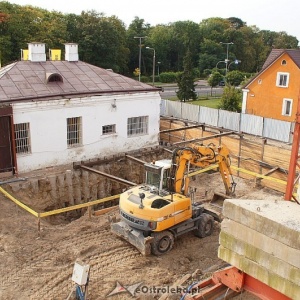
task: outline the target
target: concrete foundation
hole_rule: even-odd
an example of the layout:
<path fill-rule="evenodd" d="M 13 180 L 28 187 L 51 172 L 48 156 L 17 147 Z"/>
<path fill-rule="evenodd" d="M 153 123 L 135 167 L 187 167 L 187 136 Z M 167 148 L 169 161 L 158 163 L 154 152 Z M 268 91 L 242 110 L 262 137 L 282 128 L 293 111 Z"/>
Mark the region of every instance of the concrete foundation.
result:
<path fill-rule="evenodd" d="M 300 292 L 300 206 L 295 203 L 286 201 L 258 200 L 228 199 L 224 201 L 223 213 L 225 218 L 221 225 L 221 231 L 219 239 L 220 245 L 218 251 L 218 256 L 220 258 L 292 299 L 298 299 Z"/>

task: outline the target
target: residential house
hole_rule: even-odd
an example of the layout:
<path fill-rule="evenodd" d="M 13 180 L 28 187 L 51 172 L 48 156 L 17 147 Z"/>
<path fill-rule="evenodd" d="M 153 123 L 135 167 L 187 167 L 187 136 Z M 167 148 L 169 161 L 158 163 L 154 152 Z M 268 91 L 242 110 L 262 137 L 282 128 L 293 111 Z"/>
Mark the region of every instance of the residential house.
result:
<path fill-rule="evenodd" d="M 243 93 L 242 113 L 253 114 L 258 116 L 292 122 L 295 121 L 300 87 L 300 50 L 295 50 L 273 49 L 265 62 L 261 71 L 243 87 Z"/>
<path fill-rule="evenodd" d="M 0 172 L 7 172 L 18 173 L 102 157 L 147 147 L 157 146 L 159 142 L 159 123 L 161 98 L 159 93 L 160 89 L 96 66 L 80 61 L 78 57 L 78 44 L 65 44 L 65 60 L 60 60 L 60 50 L 54 49 L 50 51 L 50 59 L 46 60 L 45 43 L 29 43 L 27 49 L 22 51 L 22 60 L 15 62 L 0 69 Z"/>

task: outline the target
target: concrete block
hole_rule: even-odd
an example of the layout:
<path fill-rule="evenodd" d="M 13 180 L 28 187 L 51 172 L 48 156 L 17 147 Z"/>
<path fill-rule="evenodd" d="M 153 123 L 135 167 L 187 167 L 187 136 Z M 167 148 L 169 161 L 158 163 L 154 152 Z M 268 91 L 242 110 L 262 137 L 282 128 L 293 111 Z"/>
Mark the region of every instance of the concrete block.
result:
<path fill-rule="evenodd" d="M 233 236 L 237 241 L 235 242 L 239 243 L 239 241 L 244 242 L 253 246 L 279 259 L 284 261 L 293 266 L 300 268 L 300 249 L 296 249 L 289 245 L 284 244 L 277 240 L 267 236 L 264 233 L 258 232 L 244 225 L 228 219 L 224 219 L 221 224 L 221 233 L 227 234 Z M 221 242 L 221 235 L 220 237 L 220 244 Z"/>
<path fill-rule="evenodd" d="M 300 269 L 293 266 L 288 263 L 283 259 L 279 259 L 271 253 L 268 253 L 258 248 L 253 245 L 240 240 L 225 232 L 221 231 L 219 238 L 221 246 L 247 258 L 265 268 L 272 271 L 273 273 L 298 285 L 300 282 Z M 298 258 L 299 261 L 299 255 Z"/>
<path fill-rule="evenodd" d="M 255 278 L 292 299 L 299 299 L 300 291 L 300 286 L 274 273 L 270 270 L 265 268 L 259 264 L 249 259 L 242 255 L 240 255 L 222 246 L 219 246 L 218 253 L 219 258 L 227 262 L 236 267 L 247 274 Z"/>
<path fill-rule="evenodd" d="M 289 201 L 258 200 L 238 199 L 225 199 L 223 207 L 223 213 L 224 217 L 235 221 L 259 232 L 263 233 L 267 236 L 296 249 L 300 249 L 300 205 Z"/>

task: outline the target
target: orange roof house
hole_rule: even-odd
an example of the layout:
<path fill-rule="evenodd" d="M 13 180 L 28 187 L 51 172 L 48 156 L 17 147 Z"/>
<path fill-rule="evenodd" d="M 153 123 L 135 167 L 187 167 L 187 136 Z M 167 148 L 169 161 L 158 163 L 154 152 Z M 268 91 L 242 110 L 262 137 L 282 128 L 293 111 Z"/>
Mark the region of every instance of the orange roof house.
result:
<path fill-rule="evenodd" d="M 242 113 L 251 114 L 267 118 L 271 118 L 285 121 L 294 122 L 297 108 L 297 103 L 300 90 L 300 50 L 295 50 L 273 49 L 265 62 L 261 71 L 243 87 L 243 94 Z"/>

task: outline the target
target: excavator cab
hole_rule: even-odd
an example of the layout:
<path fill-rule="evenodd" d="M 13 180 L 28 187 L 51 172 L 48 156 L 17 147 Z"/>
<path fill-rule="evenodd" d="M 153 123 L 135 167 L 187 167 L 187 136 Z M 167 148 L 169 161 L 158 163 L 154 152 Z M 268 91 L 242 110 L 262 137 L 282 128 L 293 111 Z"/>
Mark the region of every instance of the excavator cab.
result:
<path fill-rule="evenodd" d="M 144 165 L 146 173 L 146 178 L 145 182 L 147 186 L 148 185 L 152 187 L 152 189 L 157 189 L 157 194 L 162 194 L 163 192 L 168 190 L 168 183 L 170 176 L 171 160 L 159 160 L 155 162 L 151 163 L 147 163 Z"/>

